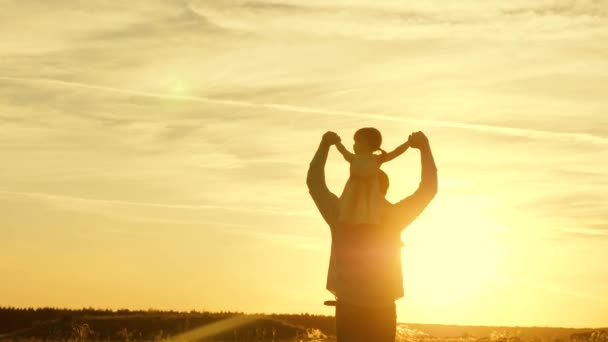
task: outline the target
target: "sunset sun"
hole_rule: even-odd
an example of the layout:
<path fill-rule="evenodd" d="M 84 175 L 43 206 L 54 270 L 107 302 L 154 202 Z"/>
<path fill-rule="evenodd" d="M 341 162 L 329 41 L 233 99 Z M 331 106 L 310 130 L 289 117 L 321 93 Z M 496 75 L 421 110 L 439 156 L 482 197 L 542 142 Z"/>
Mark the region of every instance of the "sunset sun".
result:
<path fill-rule="evenodd" d="M 424 221 L 431 229 L 413 229 L 404 233 L 405 246 L 403 250 L 403 258 L 406 291 L 413 301 L 439 307 L 445 307 L 480 300 L 477 296 L 481 292 L 490 290 L 493 285 L 500 280 L 503 269 L 505 243 L 503 234 L 508 229 L 500 224 L 491 215 L 487 202 L 477 199 L 466 200 L 466 196 L 460 196 L 458 201 L 442 198 L 432 210 L 436 213 L 441 213 Z M 459 222 L 458 226 L 453 224 Z"/>

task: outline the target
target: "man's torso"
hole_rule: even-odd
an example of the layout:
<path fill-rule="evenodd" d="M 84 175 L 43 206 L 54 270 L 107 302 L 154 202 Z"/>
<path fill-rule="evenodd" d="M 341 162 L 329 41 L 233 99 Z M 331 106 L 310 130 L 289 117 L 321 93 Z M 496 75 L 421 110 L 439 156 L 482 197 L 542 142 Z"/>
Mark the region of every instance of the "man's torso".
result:
<path fill-rule="evenodd" d="M 352 225 L 336 222 L 332 228 L 332 247 L 327 286 L 329 290 L 337 296 L 339 300 L 344 300 L 370 306 L 381 305 L 395 300 L 403 296 L 403 290 L 401 264 L 401 249 L 400 227 L 396 227 L 390 220 L 390 209 L 393 207 L 389 205 L 381 225 Z"/>

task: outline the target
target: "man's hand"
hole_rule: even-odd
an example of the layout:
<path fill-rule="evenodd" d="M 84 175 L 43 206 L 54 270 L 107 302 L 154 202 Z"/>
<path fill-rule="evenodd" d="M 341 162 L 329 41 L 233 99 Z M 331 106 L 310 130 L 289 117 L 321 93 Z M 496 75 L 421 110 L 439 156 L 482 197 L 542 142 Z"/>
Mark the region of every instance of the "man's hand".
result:
<path fill-rule="evenodd" d="M 325 133 L 324 134 L 322 138 L 322 143 L 328 146 L 334 145 L 342 140 L 340 138 L 335 132 L 329 131 Z"/>
<path fill-rule="evenodd" d="M 410 134 L 408 140 L 409 143 L 412 148 L 421 149 L 427 148 L 429 147 L 429 143 L 428 139 L 424 133 L 420 131 Z"/>

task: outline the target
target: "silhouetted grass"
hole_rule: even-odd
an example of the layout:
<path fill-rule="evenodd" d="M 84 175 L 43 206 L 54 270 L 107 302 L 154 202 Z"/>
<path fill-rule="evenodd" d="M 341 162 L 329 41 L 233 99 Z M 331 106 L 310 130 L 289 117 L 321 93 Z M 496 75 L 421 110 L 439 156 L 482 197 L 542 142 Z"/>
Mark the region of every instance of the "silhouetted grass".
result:
<path fill-rule="evenodd" d="M 88 341 L 122 341 L 126 342 L 153 341 L 177 342 L 182 341 L 217 341 L 246 342 L 271 341 L 275 342 L 314 341 L 333 341 L 335 333 L 335 319 L 331 316 L 300 314 L 247 315 L 239 312 L 206 312 L 192 311 L 188 312 L 149 310 L 108 310 L 88 308 L 77 310 L 53 308 L 22 308 L 0 307 L 0 341 L 24 342 L 51 341 L 77 342 Z M 397 341 L 419 342 L 608 342 L 608 329 L 578 329 L 568 328 L 522 327 L 460 326 L 432 324 L 400 324 L 398 328 Z"/>

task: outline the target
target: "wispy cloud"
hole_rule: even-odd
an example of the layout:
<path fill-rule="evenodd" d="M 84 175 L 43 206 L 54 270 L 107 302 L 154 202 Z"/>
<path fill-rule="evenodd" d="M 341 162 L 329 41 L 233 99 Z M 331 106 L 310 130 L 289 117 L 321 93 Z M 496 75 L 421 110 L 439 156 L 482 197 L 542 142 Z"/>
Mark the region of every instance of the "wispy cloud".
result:
<path fill-rule="evenodd" d="M 559 190 L 543 192 L 544 195 L 535 195 L 533 200 L 528 199 L 512 208 L 532 215 L 546 226 L 546 232 L 551 236 L 568 239 L 575 238 L 608 238 L 608 196 L 604 195 L 608 189 L 608 182 L 597 182 L 592 178 L 587 181 L 578 180 L 567 190 Z"/>
<path fill-rule="evenodd" d="M 85 198 L 53 194 L 30 192 L 21 192 L 0 190 L 0 194 L 40 198 L 52 201 L 59 201 L 76 205 L 76 207 L 83 205 L 95 205 L 133 207 L 160 208 L 168 209 L 201 210 L 206 211 L 213 210 L 263 215 L 284 216 L 317 217 L 309 213 L 292 211 L 285 208 L 269 208 L 231 207 L 208 204 L 195 205 L 181 204 L 156 203 L 138 202 L 116 200 Z"/>
<path fill-rule="evenodd" d="M 568 237 L 591 238 L 608 238 L 608 225 L 590 225 L 594 228 L 584 227 L 565 227 L 559 228 L 559 231 Z"/>
<path fill-rule="evenodd" d="M 516 15 L 523 15 L 527 14 L 544 16 L 549 15 L 559 15 L 578 16 L 582 15 L 589 16 L 596 16 L 603 17 L 608 16 L 608 4 L 603 1 L 578 1 L 574 0 L 562 1 L 550 0 L 548 1 L 544 1 L 539 4 L 535 3 L 531 3 L 517 7 L 507 9 L 503 9 L 505 14 Z"/>
<path fill-rule="evenodd" d="M 166 234 L 170 232 L 165 229 L 160 230 L 156 227 L 171 227 L 175 229 L 180 229 L 188 227 L 196 228 L 199 233 L 229 235 L 236 239 L 254 239 L 261 242 L 283 246 L 288 246 L 293 249 L 324 251 L 326 246 L 319 244 L 319 237 L 306 235 L 300 230 L 283 230 L 277 229 L 277 223 L 282 226 L 289 222 L 292 227 L 294 220 L 304 223 L 313 221 L 318 218 L 313 212 L 307 211 L 298 212 L 284 208 L 259 208 L 233 207 L 213 205 L 198 205 L 140 202 L 87 198 L 36 192 L 21 192 L 0 190 L 0 199 L 6 201 L 13 202 L 25 199 L 40 201 L 53 208 L 58 208 L 66 213 L 66 218 L 70 218 L 70 212 L 93 214 L 109 219 L 113 222 L 128 222 L 140 225 L 135 228 L 128 228 L 122 223 L 120 228 L 103 225 L 94 225 L 94 230 L 108 233 L 133 235 L 150 238 Z M 260 222 L 267 222 L 261 226 Z M 272 218 L 267 221 L 263 218 Z"/>
<path fill-rule="evenodd" d="M 110 42 L 114 45 L 118 43 L 128 43 L 131 41 L 139 41 L 144 40 L 152 42 L 153 41 L 164 44 L 180 41 L 184 39 L 190 39 L 195 40 L 200 39 L 201 35 L 208 39 L 210 35 L 217 35 L 230 32 L 231 31 L 210 20 L 201 13 L 195 11 L 187 5 L 183 5 L 175 8 L 168 12 L 167 16 L 156 20 L 143 20 L 133 23 L 128 26 L 92 33 L 79 39 L 89 44 L 96 42 Z"/>
<path fill-rule="evenodd" d="M 552 138 L 567 139 L 576 139 L 592 143 L 608 144 L 608 137 L 597 136 L 592 134 L 569 132 L 556 132 L 513 127 L 487 125 L 442 121 L 424 120 L 403 118 L 385 115 L 347 111 L 322 109 L 274 103 L 259 103 L 228 99 L 219 99 L 200 96 L 190 96 L 156 93 L 111 87 L 48 79 L 8 77 L 1 76 L 0 80 L 22 82 L 32 82 L 49 83 L 69 87 L 79 87 L 99 91 L 113 92 L 122 94 L 165 99 L 179 101 L 194 101 L 229 106 L 262 109 L 273 111 L 292 112 L 312 115 L 335 116 L 398 122 L 429 126 L 464 129 L 508 135 L 532 137 L 542 139 Z"/>
<path fill-rule="evenodd" d="M 393 40 L 442 37 L 451 39 L 488 38 L 508 41 L 516 39 L 521 34 L 526 34 L 527 39 L 540 40 L 558 35 L 565 37 L 579 36 L 593 27 L 588 23 L 597 22 L 593 16 L 603 16 L 606 12 L 605 5 L 597 2 L 587 2 L 571 1 L 561 2 L 553 1 L 537 2 L 531 6 L 530 2 L 516 1 L 506 3 L 470 1 L 461 1 L 456 5 L 438 1 L 412 2 L 405 3 L 390 2 L 355 1 L 332 3 L 313 1 L 292 1 L 278 4 L 270 1 L 238 2 L 195 3 L 193 6 L 196 11 L 206 13 L 216 21 L 225 23 L 229 26 L 252 32 L 265 32 L 272 30 L 307 36 L 330 36 L 336 38 L 350 38 L 380 40 Z M 262 19 L 267 24 L 259 27 L 254 24 Z M 547 19 L 547 14 L 560 17 Z M 581 22 L 572 22 L 580 18 Z"/>

